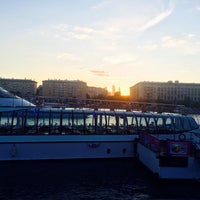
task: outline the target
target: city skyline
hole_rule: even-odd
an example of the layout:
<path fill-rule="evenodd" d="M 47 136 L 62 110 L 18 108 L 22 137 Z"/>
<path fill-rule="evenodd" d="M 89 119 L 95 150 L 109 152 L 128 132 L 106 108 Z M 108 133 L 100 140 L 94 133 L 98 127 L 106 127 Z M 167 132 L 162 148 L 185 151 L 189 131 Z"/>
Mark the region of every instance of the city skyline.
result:
<path fill-rule="evenodd" d="M 200 60 L 199 56 L 200 50 L 200 28 L 197 23 L 200 19 L 200 0 L 143 0 L 139 1 L 125 0 L 79 0 L 73 1 L 67 0 L 49 1 L 50 0 L 37 1 L 13 0 L 11 4 L 10 1 L 2 1 L 0 9 L 1 35 L 0 59 L 1 77 L 21 79 L 25 78 L 34 80 L 40 84 L 45 80 L 51 79 L 72 80 L 80 80 L 86 82 L 89 86 L 102 87 L 107 87 L 110 92 L 113 85 L 121 90 L 122 95 L 129 95 L 129 88 L 135 84 L 142 81 L 152 81 L 163 82 L 179 80 L 179 82 L 192 83 L 199 83 L 200 67 L 199 69 Z"/>

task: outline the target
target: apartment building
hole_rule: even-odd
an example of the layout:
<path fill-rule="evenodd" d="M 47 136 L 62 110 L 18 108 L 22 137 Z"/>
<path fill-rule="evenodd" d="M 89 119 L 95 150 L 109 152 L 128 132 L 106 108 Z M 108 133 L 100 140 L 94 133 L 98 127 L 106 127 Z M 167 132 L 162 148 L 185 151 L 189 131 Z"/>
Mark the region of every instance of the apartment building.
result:
<path fill-rule="evenodd" d="M 70 98 L 85 99 L 86 97 L 87 85 L 85 82 L 77 80 L 46 80 L 42 81 L 42 95 L 47 98 L 66 98 L 66 99 Z"/>
<path fill-rule="evenodd" d="M 130 88 L 130 99 L 136 101 L 160 101 L 174 103 L 187 101 L 191 101 L 196 102 L 200 101 L 200 84 L 196 83 L 180 83 L 179 81 L 171 82 L 173 81 L 163 82 L 149 82 L 143 81 L 145 82 L 140 82 L 131 87 Z"/>
<path fill-rule="evenodd" d="M 0 78 L 0 87 L 4 88 L 4 89 L 21 97 L 25 98 L 29 98 L 33 97 L 36 93 L 37 87 L 37 82 L 29 79 L 16 79 L 4 78 Z"/>
<path fill-rule="evenodd" d="M 87 87 L 87 94 L 91 97 L 89 98 L 94 98 L 100 96 L 104 96 L 104 97 L 108 95 L 108 92 L 106 88 L 94 87 Z"/>

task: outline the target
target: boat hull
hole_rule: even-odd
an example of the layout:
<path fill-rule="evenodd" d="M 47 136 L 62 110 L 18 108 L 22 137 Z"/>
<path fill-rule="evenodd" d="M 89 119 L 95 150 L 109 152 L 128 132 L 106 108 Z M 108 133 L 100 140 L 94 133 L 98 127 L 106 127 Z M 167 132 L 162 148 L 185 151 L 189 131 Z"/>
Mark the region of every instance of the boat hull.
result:
<path fill-rule="evenodd" d="M 136 147 L 137 143 L 135 142 L 136 136 L 131 135 L 125 136 L 121 135 L 117 136 L 109 135 L 77 135 L 43 136 L 1 136 L 0 147 L 0 161 L 13 160 L 43 160 L 66 159 L 77 159 L 100 158 L 123 158 L 134 157 L 136 154 Z"/>

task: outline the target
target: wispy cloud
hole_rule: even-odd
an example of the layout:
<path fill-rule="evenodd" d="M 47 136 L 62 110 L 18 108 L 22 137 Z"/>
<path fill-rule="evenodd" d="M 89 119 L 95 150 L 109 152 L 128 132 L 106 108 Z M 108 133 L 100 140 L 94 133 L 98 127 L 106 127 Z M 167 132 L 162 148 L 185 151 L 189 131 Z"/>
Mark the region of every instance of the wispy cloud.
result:
<path fill-rule="evenodd" d="M 69 25 L 65 24 L 55 24 L 57 25 L 52 25 L 52 28 L 59 30 L 66 31 L 69 27 Z"/>
<path fill-rule="evenodd" d="M 156 25 L 169 16 L 170 16 L 173 11 L 174 7 L 173 1 L 169 0 L 167 2 L 162 0 L 152 1 L 144 1 L 142 0 L 137 2 L 130 0 L 104 0 L 96 5 L 92 7 L 95 11 L 87 11 L 90 13 L 88 15 L 94 18 L 93 22 L 89 25 L 85 25 L 75 24 L 76 25 L 62 24 L 64 23 L 53 25 L 51 27 L 55 38 L 61 38 L 65 40 L 108 40 L 117 41 L 126 37 L 126 34 L 135 33 L 139 31 L 145 31 L 151 27 Z M 96 11 L 97 7 L 99 9 Z"/>
<path fill-rule="evenodd" d="M 153 26 L 154 26 L 159 23 L 166 18 L 171 15 L 171 14 L 173 10 L 173 6 L 170 5 L 167 9 L 160 13 L 159 14 L 148 21 L 141 27 L 140 26 L 139 31 L 143 31 Z"/>
<path fill-rule="evenodd" d="M 172 36 L 164 36 L 161 40 L 161 47 L 165 48 L 174 49 L 179 53 L 185 55 L 198 55 L 200 52 L 199 38 L 194 34 L 190 33 L 184 33 L 179 36 L 176 37 Z"/>
<path fill-rule="evenodd" d="M 110 5 L 108 4 L 112 3 L 113 0 L 105 0 L 101 1 L 101 2 L 97 4 L 92 6 L 91 8 L 94 9 L 105 8 L 103 7 Z"/>
<path fill-rule="evenodd" d="M 175 38 L 171 36 L 164 36 L 162 39 L 162 45 L 163 47 L 172 48 L 179 46 L 187 42 L 186 41 L 186 40 L 178 38 Z"/>
<path fill-rule="evenodd" d="M 157 49 L 159 46 L 158 44 L 144 44 L 146 45 L 141 45 L 136 48 L 139 50 L 152 51 Z"/>
<path fill-rule="evenodd" d="M 200 10 L 200 6 L 197 6 L 196 8 L 199 12 Z"/>
<path fill-rule="evenodd" d="M 126 54 L 121 52 L 121 55 L 120 53 L 119 55 L 120 52 L 118 52 L 113 55 L 107 56 L 103 58 L 103 62 L 104 62 L 106 66 L 106 64 L 111 65 L 109 64 L 113 65 L 117 65 L 119 64 L 126 63 L 135 62 L 137 60 L 137 56 L 134 55 L 129 53 Z"/>
<path fill-rule="evenodd" d="M 106 18 L 103 18 L 98 22 L 100 26 L 104 27 L 105 28 L 111 27 L 114 29 L 119 30 L 121 34 L 122 33 L 127 32 L 144 31 L 151 27 L 156 25 L 172 14 L 172 13 L 174 9 L 174 2 L 171 0 L 156 0 L 158 1 L 153 0 L 149 0 L 147 1 L 141 0 L 137 2 L 130 0 L 122 0 L 124 1 L 118 0 L 105 0 L 93 7 L 94 9 L 98 8 L 97 14 L 98 13 L 106 13 Z"/>
<path fill-rule="evenodd" d="M 187 38 L 192 38 L 196 37 L 196 34 L 190 33 L 183 33 L 183 36 Z"/>
<path fill-rule="evenodd" d="M 57 59 L 67 60 L 68 61 L 79 61 L 79 58 L 76 56 L 72 54 L 68 53 L 62 53 L 58 55 L 57 54 Z"/>
<path fill-rule="evenodd" d="M 105 77 L 109 76 L 108 72 L 101 70 L 92 70 L 90 71 L 93 75 L 98 76 Z"/>
<path fill-rule="evenodd" d="M 105 29 L 97 27 L 85 26 L 80 26 L 74 25 L 76 26 L 65 24 L 60 24 L 56 25 L 52 25 L 50 30 L 49 31 L 53 36 L 54 34 L 54 38 L 59 38 L 67 41 L 70 40 L 97 40 L 95 41 L 102 40 L 112 40 L 119 39 L 120 37 L 117 33 L 117 31 L 111 28 Z"/>
<path fill-rule="evenodd" d="M 104 66 L 103 70 L 95 70 L 90 72 L 96 76 L 108 76 L 104 69 L 106 70 L 116 65 L 132 63 L 139 59 L 137 57 L 138 44 L 131 46 L 131 41 L 134 45 L 134 36 L 142 34 L 141 31 L 147 31 L 149 28 L 158 24 L 163 20 L 172 14 L 174 6 L 173 1 L 169 0 L 142 0 L 137 2 L 130 0 L 105 0 L 98 4 L 88 11 L 88 15 L 94 18 L 91 23 L 77 23 L 73 24 L 63 23 L 51 25 L 45 32 L 49 32 L 48 37 L 51 35 L 54 39 L 63 41 L 74 47 L 72 51 L 72 55 L 68 53 L 61 54 L 56 58 L 70 61 L 74 61 L 78 59 L 74 55 L 78 53 L 81 61 L 85 61 L 87 66 L 93 65 L 93 60 L 98 60 L 98 66 Z M 140 45 L 139 50 L 152 51 L 158 48 L 158 44 L 150 43 Z M 163 45 L 173 45 L 175 42 L 170 38 L 165 38 L 165 44 L 163 40 Z M 81 45 L 87 51 L 80 53 L 83 49 L 78 47 Z M 88 54 L 86 56 L 86 52 L 91 52 Z M 65 52 L 68 52 L 67 47 Z"/>

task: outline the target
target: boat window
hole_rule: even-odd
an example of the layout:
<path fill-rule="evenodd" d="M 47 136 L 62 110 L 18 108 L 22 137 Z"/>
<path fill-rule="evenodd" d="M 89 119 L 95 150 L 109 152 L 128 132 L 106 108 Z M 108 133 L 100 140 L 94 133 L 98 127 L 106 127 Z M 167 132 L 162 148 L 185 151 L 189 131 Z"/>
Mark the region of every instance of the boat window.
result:
<path fill-rule="evenodd" d="M 127 119 L 125 113 L 121 114 L 119 116 L 119 126 L 123 126 L 126 127 L 127 125 Z"/>
<path fill-rule="evenodd" d="M 1 114 L 1 125 L 6 126 L 12 125 L 12 120 L 13 112 L 4 112 L 2 113 Z"/>
<path fill-rule="evenodd" d="M 107 120 L 105 112 L 95 112 L 92 117 L 93 117 L 92 121 L 92 125 L 95 127 L 96 133 L 105 134 L 107 125 Z"/>
<path fill-rule="evenodd" d="M 141 130 L 146 130 L 147 126 L 147 124 L 146 120 L 144 116 L 139 116 L 141 117 L 137 117 L 138 124 L 138 128 Z"/>
<path fill-rule="evenodd" d="M 65 113 L 64 111 L 62 115 L 63 119 L 62 121 L 63 125 L 67 125 L 67 126 L 71 127 L 73 123 L 73 111 L 69 111 L 71 112 L 67 112 Z"/>
<path fill-rule="evenodd" d="M 109 113 L 107 116 L 107 129 L 108 133 L 113 134 L 115 134 L 117 131 L 117 124 L 118 126 L 116 115 L 115 117 L 114 113 Z"/>
<path fill-rule="evenodd" d="M 149 119 L 148 117 L 148 126 L 152 128 L 155 128 L 155 118 L 154 117 L 150 117 Z"/>
<path fill-rule="evenodd" d="M 179 116 L 173 116 L 173 120 L 175 131 L 182 131 L 183 130 L 180 118 Z"/>
<path fill-rule="evenodd" d="M 102 126 L 105 128 L 107 125 L 106 116 L 104 112 L 102 115 Z"/>
<path fill-rule="evenodd" d="M 164 126 L 164 119 L 162 117 L 158 117 L 157 119 L 156 117 L 156 123 L 158 128 L 163 128 Z"/>
<path fill-rule="evenodd" d="M 41 109 L 38 113 L 37 117 L 37 121 L 38 131 L 40 134 L 47 134 L 49 133 L 50 117 L 50 110 L 41 111 Z"/>
<path fill-rule="evenodd" d="M 130 133 L 128 123 L 127 117 L 125 113 L 120 113 L 119 116 L 119 123 L 118 124 L 119 126 L 117 130 L 119 134 L 129 134 Z"/>
<path fill-rule="evenodd" d="M 101 114 L 96 112 L 93 116 L 93 121 L 94 131 L 96 134 L 100 134 L 101 133 L 102 125 L 102 115 Z"/>
<path fill-rule="evenodd" d="M 127 116 L 127 124 L 130 125 L 132 124 L 132 118 L 134 117 L 130 116 Z"/>
<path fill-rule="evenodd" d="M 62 134 L 69 134 L 73 132 L 73 111 L 71 110 L 66 110 L 68 111 L 63 111 L 62 114 L 62 131 L 61 129 Z"/>
<path fill-rule="evenodd" d="M 187 131 L 191 129 L 190 126 L 190 125 L 189 121 L 187 117 L 184 116 L 180 118 L 183 129 L 183 130 Z"/>
<path fill-rule="evenodd" d="M 49 116 L 49 134 L 60 134 L 61 130 L 60 131 L 60 126 L 62 122 L 61 121 L 61 112 L 60 110 L 58 111 L 50 111 Z"/>
<path fill-rule="evenodd" d="M 137 125 L 137 121 L 135 116 L 133 113 L 131 116 L 131 114 L 127 116 L 126 117 L 127 129 L 127 133 L 132 134 L 136 134 L 137 132 L 138 126 Z"/>
<path fill-rule="evenodd" d="M 191 129 L 198 129 L 199 127 L 195 120 L 191 117 L 188 117 L 188 118 L 190 125 Z"/>
<path fill-rule="evenodd" d="M 86 133 L 90 134 L 95 133 L 95 119 L 94 121 L 95 117 L 95 113 L 90 113 L 86 114 L 87 117 L 86 118 L 85 125 Z"/>
<path fill-rule="evenodd" d="M 107 114 L 106 119 L 107 117 L 107 124 L 108 126 L 115 125 L 116 125 L 116 120 L 115 116 L 111 114 Z"/>
<path fill-rule="evenodd" d="M 27 111 L 26 114 L 26 120 L 24 128 L 25 134 L 35 134 L 37 131 L 37 110 L 34 109 L 34 110 Z"/>
<path fill-rule="evenodd" d="M 51 126 L 59 126 L 60 125 L 61 111 L 57 112 L 51 112 L 50 118 L 51 116 L 50 121 Z"/>
<path fill-rule="evenodd" d="M 26 115 L 26 126 L 35 126 L 36 124 L 37 117 L 36 110 L 31 110 L 33 111 L 28 111 Z"/>
<path fill-rule="evenodd" d="M 77 112 L 73 112 L 73 133 L 78 134 L 82 134 L 84 133 L 85 125 L 85 115 L 83 111 L 78 112 L 77 110 Z"/>
<path fill-rule="evenodd" d="M 171 118 L 172 117 L 166 117 L 165 120 L 165 125 L 167 130 L 173 130 L 174 129 L 173 122 Z"/>

